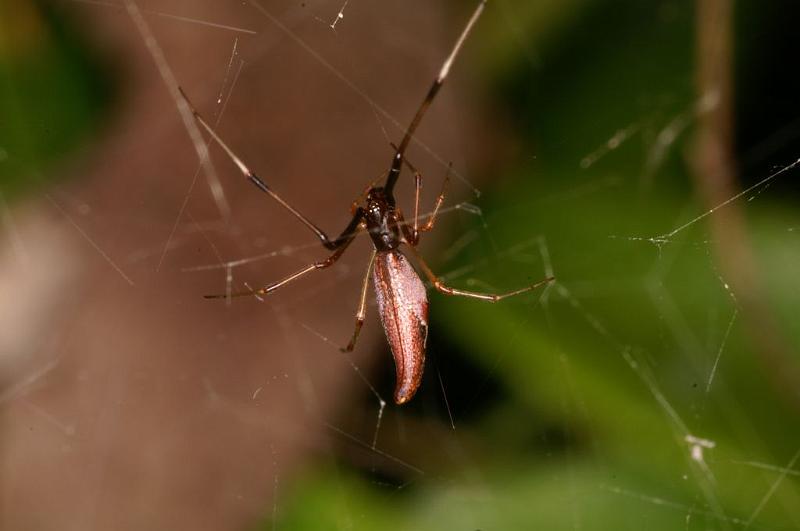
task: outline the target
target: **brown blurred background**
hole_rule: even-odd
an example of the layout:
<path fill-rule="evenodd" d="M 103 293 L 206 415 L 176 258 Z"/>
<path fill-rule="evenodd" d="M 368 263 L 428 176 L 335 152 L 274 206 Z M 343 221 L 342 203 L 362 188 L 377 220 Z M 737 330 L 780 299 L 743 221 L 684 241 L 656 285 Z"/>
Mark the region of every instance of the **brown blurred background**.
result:
<path fill-rule="evenodd" d="M 370 247 L 362 237 L 335 267 L 308 277 L 263 300 L 205 301 L 201 295 L 226 291 L 226 268 L 192 272 L 188 269 L 277 252 L 275 256 L 232 269 L 234 289 L 270 282 L 326 255 L 307 230 L 244 180 L 216 145 L 210 148 L 230 215 L 216 204 L 178 111 L 132 18 L 122 5 L 69 2 L 41 4 L 20 2 L 5 25 L 24 18 L 43 32 L 30 38 L 48 40 L 46 21 L 59 16 L 95 48 L 119 86 L 109 119 L 90 143 L 55 172 L 70 177 L 47 186 L 45 193 L 3 211 L 11 236 L 2 249 L 2 417 L 0 525 L 3 529 L 241 529 L 253 524 L 294 468 L 311 454 L 327 452 L 329 426 L 346 413 L 354 391 L 366 388 L 344 355 L 305 327 L 344 345 L 352 329 L 360 284 Z M 331 2 L 264 1 L 264 8 L 332 66 L 328 68 L 250 4 L 165 1 L 138 3 L 176 79 L 239 155 L 290 202 L 333 235 L 349 221 L 350 203 L 386 168 L 392 152 L 382 129 L 397 143 L 401 131 L 330 70 L 352 82 L 404 125 L 409 120 L 465 18 L 430 2 L 368 2 L 346 11 L 334 30 L 328 27 L 338 13 Z M 462 172 L 477 113 L 469 97 L 469 58 L 465 58 L 426 120 L 419 137 L 442 159 L 454 161 Z M 370 302 L 368 322 L 352 360 L 370 380 L 375 366 L 392 364 Z M 424 201 L 432 203 L 445 169 L 419 149 L 413 163 L 430 170 Z M 455 180 L 451 198 L 471 193 Z M 237 27 L 248 32 L 201 25 L 200 20 Z M 401 186 L 404 199 L 411 189 L 409 177 Z M 381 396 L 391 397 L 391 388 L 380 388 Z"/>

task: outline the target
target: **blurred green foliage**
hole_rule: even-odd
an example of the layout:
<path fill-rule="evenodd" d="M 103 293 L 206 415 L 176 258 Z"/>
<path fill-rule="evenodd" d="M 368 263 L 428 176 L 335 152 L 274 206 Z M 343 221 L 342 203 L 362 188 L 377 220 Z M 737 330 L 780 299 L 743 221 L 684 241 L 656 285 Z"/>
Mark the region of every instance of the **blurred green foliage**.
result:
<path fill-rule="evenodd" d="M 80 146 L 91 132 L 98 127 L 111 99 L 112 80 L 99 57 L 94 55 L 72 25 L 70 19 L 47 4 L 25 0 L 9 0 L 0 4 L 0 191 L 7 198 L 15 196 L 25 189 L 41 184 L 44 177 L 54 174 L 44 170 Z"/>
<path fill-rule="evenodd" d="M 283 501 L 277 525 L 287 529 L 488 530 L 537 529 L 734 529 L 749 526 L 771 529 L 800 528 L 800 496 L 795 471 L 765 470 L 763 464 L 786 465 L 798 448 L 797 410 L 775 390 L 755 339 L 749 335 L 713 255 L 713 240 L 703 219 L 661 244 L 650 242 L 707 209 L 695 196 L 687 159 L 695 107 L 694 67 L 695 23 L 693 2 L 586 1 L 491 2 L 468 50 L 482 56 L 483 72 L 495 97 L 495 113 L 511 130 L 504 142 L 509 164 L 493 169 L 491 185 L 479 202 L 485 217 L 462 222 L 483 237 L 438 270 L 470 272 L 452 280 L 457 285 L 500 290 L 545 277 L 543 248 L 559 281 L 545 292 L 493 305 L 432 294 L 432 331 L 447 338 L 434 338 L 427 370 L 432 373 L 451 356 L 465 357 L 478 368 L 468 375 L 445 371 L 447 382 L 471 378 L 471 389 L 455 391 L 449 396 L 457 430 L 450 432 L 445 409 L 434 412 L 442 431 L 414 422 L 421 406 L 404 406 L 399 437 L 385 422 L 379 448 L 420 468 L 424 474 L 406 470 L 377 472 L 351 457 L 328 470 L 310 472 Z M 746 204 L 752 239 L 773 308 L 795 353 L 800 337 L 795 314 L 800 291 L 795 279 L 800 250 L 786 228 L 800 225 L 797 214 L 778 205 L 788 198 L 779 192 Z M 429 376 L 418 400 L 442 401 L 437 376 Z M 761 31 L 737 19 L 750 35 Z"/>

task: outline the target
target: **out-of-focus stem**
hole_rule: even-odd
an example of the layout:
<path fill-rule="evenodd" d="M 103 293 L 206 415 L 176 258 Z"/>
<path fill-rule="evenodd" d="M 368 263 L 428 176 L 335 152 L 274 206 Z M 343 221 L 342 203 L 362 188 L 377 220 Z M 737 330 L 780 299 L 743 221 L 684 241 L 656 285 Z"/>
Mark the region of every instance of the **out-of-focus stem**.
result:
<path fill-rule="evenodd" d="M 738 193 L 734 156 L 733 133 L 734 129 L 732 68 L 733 48 L 732 30 L 733 18 L 733 0 L 697 0 L 696 53 L 696 81 L 699 98 L 698 127 L 691 154 L 691 160 L 695 182 L 710 209 Z M 790 350 L 778 327 L 765 294 L 752 248 L 743 213 L 735 202 L 709 217 L 715 254 L 726 280 L 732 287 L 740 304 L 747 332 L 774 384 L 795 407 L 800 407 L 800 371 L 789 355 Z"/>

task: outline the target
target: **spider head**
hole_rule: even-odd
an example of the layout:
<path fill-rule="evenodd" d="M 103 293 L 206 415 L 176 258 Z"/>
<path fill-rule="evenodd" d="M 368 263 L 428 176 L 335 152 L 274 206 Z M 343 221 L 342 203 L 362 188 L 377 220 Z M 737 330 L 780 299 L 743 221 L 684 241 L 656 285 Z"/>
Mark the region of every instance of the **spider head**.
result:
<path fill-rule="evenodd" d="M 367 194 L 364 219 L 377 250 L 388 250 L 396 248 L 399 244 L 400 240 L 400 236 L 395 221 L 396 217 L 395 212 L 394 199 L 386 191 L 383 187 L 376 187 L 369 190 Z"/>
<path fill-rule="evenodd" d="M 373 187 L 368 191 L 366 199 L 366 209 L 369 215 L 372 217 L 380 218 L 385 216 L 388 212 L 392 210 L 394 206 L 394 200 L 386 191 L 383 187 Z"/>
<path fill-rule="evenodd" d="M 387 195 L 385 189 L 382 187 L 374 187 L 369 189 L 367 193 L 367 200 L 368 204 L 373 202 L 380 201 L 387 202 Z"/>

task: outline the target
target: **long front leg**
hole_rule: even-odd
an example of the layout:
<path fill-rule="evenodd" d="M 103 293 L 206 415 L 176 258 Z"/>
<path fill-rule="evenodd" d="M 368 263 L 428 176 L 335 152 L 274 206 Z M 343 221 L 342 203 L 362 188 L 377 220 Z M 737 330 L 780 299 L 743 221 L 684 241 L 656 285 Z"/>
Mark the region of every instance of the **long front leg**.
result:
<path fill-rule="evenodd" d="M 385 187 L 387 193 L 391 196 L 395 184 L 399 176 L 406 150 L 418 126 L 448 75 L 454 61 L 471 30 L 483 11 L 486 0 L 481 0 L 444 63 L 407 129 L 401 142 L 394 155 Z"/>
<path fill-rule="evenodd" d="M 360 222 L 360 216 L 358 211 L 354 211 L 354 217 L 338 238 L 331 240 L 325 232 L 281 197 L 248 167 L 244 163 L 222 139 L 211 126 L 193 106 L 183 90 L 179 87 L 180 92 L 197 120 L 200 124 L 220 146 L 241 172 L 250 182 L 260 190 L 268 195 L 294 216 L 317 236 L 323 246 L 330 250 L 334 250 L 343 244 L 348 234 L 353 232 Z"/>

